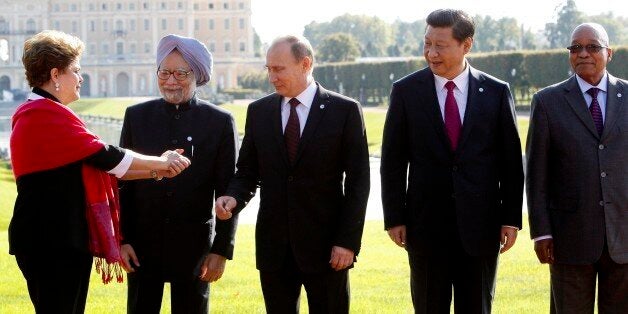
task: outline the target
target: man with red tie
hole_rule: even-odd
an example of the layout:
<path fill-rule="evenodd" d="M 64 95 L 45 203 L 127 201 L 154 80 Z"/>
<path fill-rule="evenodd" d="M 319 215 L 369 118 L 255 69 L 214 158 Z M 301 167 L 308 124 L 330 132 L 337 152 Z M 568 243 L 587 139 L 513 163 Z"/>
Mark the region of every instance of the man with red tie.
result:
<path fill-rule="evenodd" d="M 448 313 L 453 293 L 455 312 L 460 313 L 490 313 L 495 284 L 498 255 L 511 248 L 521 227 L 523 181 L 522 158 L 513 101 L 508 84 L 471 67 L 465 58 L 473 43 L 474 23 L 464 11 L 446 9 L 433 11 L 428 17 L 425 36 L 424 55 L 429 67 L 410 74 L 393 84 L 383 137 L 381 166 L 382 196 L 385 226 L 391 239 L 408 252 L 411 275 L 411 293 L 416 313 Z"/>

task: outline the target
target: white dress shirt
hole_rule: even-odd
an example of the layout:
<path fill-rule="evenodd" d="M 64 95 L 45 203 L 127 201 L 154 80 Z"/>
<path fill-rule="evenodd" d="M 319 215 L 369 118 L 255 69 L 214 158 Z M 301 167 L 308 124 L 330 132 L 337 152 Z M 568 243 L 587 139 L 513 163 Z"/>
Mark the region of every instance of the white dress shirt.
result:
<path fill-rule="evenodd" d="M 317 86 L 313 79 L 303 92 L 295 97 L 301 103 L 295 108 L 299 119 L 300 127 L 300 134 L 302 135 L 309 113 L 311 106 L 317 91 Z M 282 129 L 284 132 L 289 118 L 290 112 L 290 104 L 287 104 L 291 98 L 283 97 L 281 105 Z"/>
<path fill-rule="evenodd" d="M 600 89 L 597 96 L 597 99 L 601 110 L 603 122 L 605 122 L 606 110 L 606 104 L 608 89 L 607 91 L 608 83 L 608 75 L 606 71 L 601 80 L 597 86 L 593 86 L 581 78 L 576 74 L 576 78 L 581 91 L 585 99 L 588 108 L 590 107 L 592 100 L 592 96 L 587 93 L 589 89 L 594 87 Z"/>
<path fill-rule="evenodd" d="M 464 124 L 464 118 L 467 102 L 469 78 L 470 72 L 468 64 L 465 64 L 465 69 L 457 76 L 452 81 L 455 83 L 454 94 L 458 108 L 461 123 Z M 436 91 L 442 118 L 444 122 L 444 117 L 445 103 L 448 90 L 445 85 L 449 80 L 446 78 L 434 74 Z"/>

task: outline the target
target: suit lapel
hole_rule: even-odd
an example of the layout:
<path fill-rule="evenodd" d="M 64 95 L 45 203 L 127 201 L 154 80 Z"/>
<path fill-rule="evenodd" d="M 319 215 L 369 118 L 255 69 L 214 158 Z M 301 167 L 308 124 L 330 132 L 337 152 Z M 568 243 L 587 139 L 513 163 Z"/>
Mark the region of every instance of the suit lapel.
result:
<path fill-rule="evenodd" d="M 479 74 L 481 73 L 470 66 L 469 82 L 468 86 L 467 101 L 460 139 L 459 143 L 456 150 L 457 152 L 461 150 L 469 136 L 474 125 L 480 118 L 479 105 L 483 103 L 482 99 L 486 89 L 483 86 L 484 77 Z"/>
<path fill-rule="evenodd" d="M 422 100 L 418 103 L 425 104 L 424 108 L 435 129 L 439 142 L 443 144 L 447 151 L 450 151 L 450 142 L 446 134 L 444 122 L 436 93 L 436 88 L 433 73 L 432 71 L 428 69 L 423 77 L 418 78 L 417 88 L 412 90 L 416 94 L 411 99 L 420 99 Z"/>
<path fill-rule="evenodd" d="M 612 130 L 619 116 L 621 116 L 621 110 L 625 110 L 624 107 L 624 100 L 626 96 L 624 94 L 623 86 L 618 83 L 617 79 L 609 74 L 608 77 L 608 84 L 606 106 L 606 119 L 604 125 L 604 130 L 602 135 L 602 139 L 606 138 Z"/>
<path fill-rule="evenodd" d="M 285 143 L 282 124 L 281 109 L 282 97 L 276 93 L 276 97 L 271 100 L 269 104 L 271 107 L 271 116 L 273 131 L 274 136 L 275 134 L 275 141 L 281 156 L 283 160 L 286 165 L 290 165 L 287 151 Z"/>
<path fill-rule="evenodd" d="M 303 133 L 300 139 L 296 158 L 295 159 L 295 165 L 299 160 L 303 151 L 311 139 L 317 128 L 325 112 L 326 108 L 329 104 L 329 93 L 322 87 L 317 83 L 317 91 L 315 96 L 311 105 L 307 120 L 304 128 Z"/>
<path fill-rule="evenodd" d="M 565 87 L 565 99 L 568 104 L 586 127 L 595 137 L 599 139 L 599 134 L 598 134 L 592 117 L 589 111 L 586 103 L 576 79 L 575 75 L 570 78 Z"/>

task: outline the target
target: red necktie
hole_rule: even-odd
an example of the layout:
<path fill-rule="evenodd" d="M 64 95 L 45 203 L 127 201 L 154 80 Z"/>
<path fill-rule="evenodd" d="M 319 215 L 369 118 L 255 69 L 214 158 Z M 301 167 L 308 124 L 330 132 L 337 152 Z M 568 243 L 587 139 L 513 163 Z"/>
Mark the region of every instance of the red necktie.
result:
<path fill-rule="evenodd" d="M 447 89 L 447 94 L 445 102 L 444 114 L 445 126 L 450 142 L 452 151 L 455 151 L 458 144 L 460 134 L 461 126 L 461 121 L 458 106 L 455 99 L 453 90 L 456 86 L 453 81 L 449 81 L 444 85 Z"/>
<path fill-rule="evenodd" d="M 290 113 L 287 124 L 285 128 L 284 134 L 284 138 L 290 162 L 294 163 L 296 156 L 299 143 L 300 135 L 300 124 L 298 116 L 296 111 L 296 107 L 301 103 L 295 98 L 289 99 L 290 109 Z"/>
<path fill-rule="evenodd" d="M 603 118 L 601 110 L 597 97 L 598 93 L 600 89 L 594 87 L 587 90 L 587 93 L 592 96 L 592 101 L 590 105 L 589 110 L 591 114 L 597 130 L 598 134 L 601 136 L 603 132 Z"/>

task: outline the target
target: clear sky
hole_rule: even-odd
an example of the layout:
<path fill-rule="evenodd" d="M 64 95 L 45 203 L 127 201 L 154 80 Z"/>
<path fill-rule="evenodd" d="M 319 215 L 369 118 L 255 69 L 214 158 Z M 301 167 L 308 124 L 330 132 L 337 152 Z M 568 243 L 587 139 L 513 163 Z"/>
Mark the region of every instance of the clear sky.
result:
<path fill-rule="evenodd" d="M 563 0 L 437 0 L 433 1 L 411 0 L 252 0 L 252 23 L 263 42 L 268 42 L 278 36 L 286 34 L 302 34 L 303 26 L 313 21 L 320 22 L 327 22 L 335 17 L 346 13 L 373 16 L 377 16 L 388 22 L 398 19 L 405 21 L 413 21 L 425 18 L 431 11 L 441 8 L 454 8 L 464 10 L 473 16 L 477 14 L 484 15 L 489 15 L 495 18 L 508 17 L 514 17 L 527 28 L 535 31 L 543 28 L 546 22 L 555 21 L 557 10 L 567 1 Z M 589 15 L 594 15 L 611 11 L 616 15 L 628 16 L 628 1 L 622 0 L 576 0 L 577 9 Z"/>

